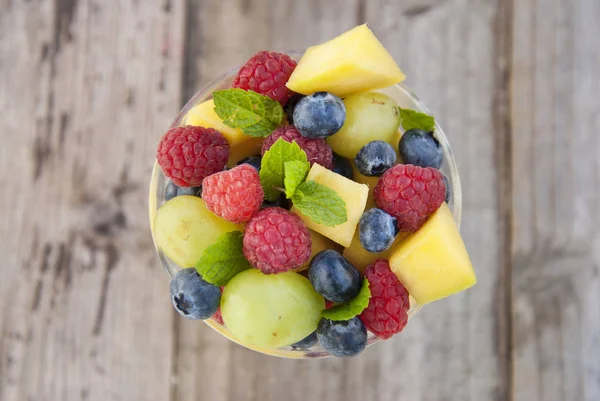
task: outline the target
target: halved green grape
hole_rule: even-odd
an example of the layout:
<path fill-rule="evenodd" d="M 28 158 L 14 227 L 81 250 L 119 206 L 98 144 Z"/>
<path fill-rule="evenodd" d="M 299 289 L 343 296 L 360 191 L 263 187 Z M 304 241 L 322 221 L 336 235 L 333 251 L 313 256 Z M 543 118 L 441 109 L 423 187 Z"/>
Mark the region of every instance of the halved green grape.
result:
<path fill-rule="evenodd" d="M 207 209 L 202 199 L 194 196 L 185 195 L 172 198 L 158 209 L 154 223 L 154 232 L 157 245 L 168 257 L 181 267 L 193 267 L 200 259 L 205 249 L 214 243 L 224 233 L 243 230 L 242 226 L 224 220 L 214 214 Z"/>
<path fill-rule="evenodd" d="M 400 125 L 400 115 L 398 106 L 395 100 L 384 94 L 376 92 L 366 92 L 348 96 L 343 100 L 346 108 L 346 121 L 339 131 L 326 140 L 335 153 L 350 159 L 354 159 L 359 150 L 368 143 L 375 140 L 381 140 L 389 143 L 396 150 L 398 146 L 399 136 L 397 132 Z"/>
<path fill-rule="evenodd" d="M 237 274 L 225 287 L 221 301 L 221 313 L 226 326 L 235 338 L 244 344 L 269 348 L 278 348 L 296 343 L 311 334 L 317 327 L 321 313 L 325 306 L 324 298 L 314 290 L 308 279 L 297 273 L 288 271 L 284 273 L 267 275 L 254 268 Z"/>

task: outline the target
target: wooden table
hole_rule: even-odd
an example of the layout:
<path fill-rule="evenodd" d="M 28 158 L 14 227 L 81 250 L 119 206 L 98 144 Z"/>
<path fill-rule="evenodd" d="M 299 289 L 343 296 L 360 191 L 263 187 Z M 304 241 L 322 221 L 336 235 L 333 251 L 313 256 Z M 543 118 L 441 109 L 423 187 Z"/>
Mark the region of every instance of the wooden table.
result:
<path fill-rule="evenodd" d="M 600 0 L 333 0 L 329 1 L 259 0 L 184 1 L 180 0 L 0 0 L 0 274 L 0 401 L 31 400 L 240 400 L 598 401 L 600 397 L 600 69 Z M 155 257 L 147 217 L 147 188 L 157 141 L 185 100 L 210 80 L 260 49 L 297 49 L 323 41 L 366 20 L 408 75 L 407 82 L 427 103 L 446 130 L 457 156 L 464 187 L 463 233 L 480 281 L 474 289 L 426 307 L 397 339 L 376 345 L 354 360 L 291 361 L 263 356 L 232 344 L 202 324 L 178 318 L 168 300 L 168 282 Z"/>

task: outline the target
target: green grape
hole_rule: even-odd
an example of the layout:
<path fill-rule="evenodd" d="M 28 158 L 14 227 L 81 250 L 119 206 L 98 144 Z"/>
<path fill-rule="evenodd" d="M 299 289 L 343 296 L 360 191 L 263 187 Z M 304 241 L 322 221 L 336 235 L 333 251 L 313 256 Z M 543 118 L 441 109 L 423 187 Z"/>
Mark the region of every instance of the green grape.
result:
<path fill-rule="evenodd" d="M 347 158 L 354 159 L 359 150 L 368 143 L 375 140 L 387 141 L 396 150 L 398 146 L 399 138 L 398 128 L 400 124 L 400 114 L 396 101 L 390 97 L 381 93 L 373 92 L 366 92 L 348 96 L 343 100 L 346 108 L 346 119 L 344 124 L 338 132 L 326 140 L 335 153 Z"/>
<path fill-rule="evenodd" d="M 193 267 L 200 258 L 206 248 L 214 243 L 222 234 L 233 231 L 243 231 L 242 226 L 228 222 L 215 215 L 207 209 L 202 199 L 195 196 L 184 195 L 173 198 L 158 209 L 154 223 L 154 230 L 155 240 L 159 248 L 178 265 L 184 268 Z"/>
<path fill-rule="evenodd" d="M 242 343 L 255 346 L 269 348 L 278 348 L 292 344 L 303 339 L 315 330 L 320 319 L 320 315 L 325 306 L 324 298 L 314 290 L 308 279 L 294 272 L 266 275 L 255 269 L 250 269 L 236 275 L 226 286 L 223 293 L 221 303 L 221 313 L 226 326 L 235 338 Z"/>

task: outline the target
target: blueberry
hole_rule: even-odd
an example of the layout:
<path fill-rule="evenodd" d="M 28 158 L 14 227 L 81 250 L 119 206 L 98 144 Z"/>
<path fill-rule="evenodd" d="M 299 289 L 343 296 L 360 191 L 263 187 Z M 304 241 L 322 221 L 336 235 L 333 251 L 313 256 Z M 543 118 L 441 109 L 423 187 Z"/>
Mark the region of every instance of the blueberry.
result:
<path fill-rule="evenodd" d="M 386 142 L 380 140 L 369 142 L 360 149 L 355 158 L 355 164 L 360 173 L 366 176 L 379 176 L 394 165 L 396 161 L 396 153 L 391 145 Z"/>
<path fill-rule="evenodd" d="M 169 180 L 166 187 L 165 192 L 165 200 L 167 201 L 177 196 L 186 195 L 201 196 L 202 187 L 180 187 L 175 184 L 170 180 Z"/>
<path fill-rule="evenodd" d="M 250 156 L 252 157 L 247 157 L 237 162 L 237 165 L 246 164 L 247 164 L 253 167 L 258 171 L 260 171 L 262 158 L 259 156 Z"/>
<path fill-rule="evenodd" d="M 304 350 L 309 348 L 316 344 L 318 340 L 317 341 L 317 336 L 316 331 L 315 331 L 303 339 L 291 345 L 292 349 L 300 349 Z"/>
<path fill-rule="evenodd" d="M 293 114 L 297 104 L 301 99 L 305 97 L 306 96 L 301 94 L 297 93 L 293 95 L 292 96 L 288 101 L 283 108 L 287 118 L 288 123 L 291 125 L 295 124 L 294 123 Z"/>
<path fill-rule="evenodd" d="M 325 349 L 334 356 L 342 357 L 355 356 L 365 349 L 367 341 L 367 331 L 365 326 L 358 316 L 346 321 L 334 321 L 324 318 L 319 321 L 317 329 L 317 334 L 318 340 Z"/>
<path fill-rule="evenodd" d="M 275 201 L 270 201 L 266 199 L 264 201 L 262 205 L 261 204 L 261 209 L 264 209 L 272 207 L 280 207 L 289 210 L 291 207 L 290 201 L 285 197 L 285 194 L 281 193 L 277 198 Z"/>
<path fill-rule="evenodd" d="M 301 99 L 296 106 L 293 116 L 294 125 L 303 136 L 309 138 L 325 138 L 331 136 L 341 129 L 344 123 L 346 116 L 346 110 L 343 102 L 340 98 L 326 92 L 317 92 Z"/>
<path fill-rule="evenodd" d="M 217 310 L 220 304 L 221 294 L 220 288 L 204 281 L 195 268 L 188 268 L 178 271 L 171 281 L 170 286 L 170 294 L 173 305 L 178 312 L 183 316 L 189 319 L 206 319 L 212 316 Z"/>
<path fill-rule="evenodd" d="M 359 224 L 359 237 L 362 247 L 370 252 L 381 252 L 388 249 L 394 241 L 398 233 L 397 219 L 379 208 L 371 208 L 362 215 Z"/>
<path fill-rule="evenodd" d="M 353 181 L 353 171 L 350 162 L 345 158 L 334 153 L 333 154 L 333 166 L 332 171 L 345 177 Z"/>
<path fill-rule="evenodd" d="M 448 203 L 449 203 L 452 197 L 452 188 L 449 184 L 448 178 L 444 175 L 443 178 L 446 190 L 445 202 Z"/>
<path fill-rule="evenodd" d="M 432 167 L 437 169 L 441 168 L 443 157 L 442 149 L 438 141 L 434 136 L 433 132 L 428 132 L 418 129 L 410 129 L 403 134 L 399 143 L 399 152 L 402 159 L 405 164 L 411 164 L 422 167 Z"/>
<path fill-rule="evenodd" d="M 308 275 L 309 279 L 316 291 L 332 302 L 346 302 L 357 296 L 361 286 L 361 277 L 359 271 L 355 268 L 342 256 L 338 252 L 329 249 L 320 252 L 314 256 L 310 264 Z"/>

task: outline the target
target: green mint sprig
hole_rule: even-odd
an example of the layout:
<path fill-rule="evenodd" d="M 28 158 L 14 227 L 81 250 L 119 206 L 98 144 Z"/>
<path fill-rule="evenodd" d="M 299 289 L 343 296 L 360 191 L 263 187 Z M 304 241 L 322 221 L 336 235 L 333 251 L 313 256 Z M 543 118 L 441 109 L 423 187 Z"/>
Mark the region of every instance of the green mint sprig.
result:
<path fill-rule="evenodd" d="M 295 142 L 288 142 L 280 138 L 276 141 L 264 155 L 261 162 L 260 178 L 265 194 L 265 198 L 271 201 L 276 200 L 279 195 L 278 188 L 284 188 L 285 164 L 296 161 L 304 165 L 308 171 L 309 165 L 306 154 Z"/>
<path fill-rule="evenodd" d="M 310 163 L 296 160 L 294 161 L 288 161 L 284 162 L 284 182 L 286 197 L 291 200 L 298 186 L 304 182 L 310 168 Z"/>
<path fill-rule="evenodd" d="M 241 129 L 244 134 L 254 137 L 266 137 L 280 125 L 283 119 L 284 114 L 283 109 L 280 103 L 268 97 L 250 90 L 246 91 L 238 88 L 230 88 L 232 89 L 221 90 L 213 92 L 213 98 L 215 106 L 215 112 L 223 121 L 229 127 Z"/>
<path fill-rule="evenodd" d="M 296 188 L 292 198 L 293 205 L 303 214 L 307 216 L 316 223 L 328 226 L 335 226 L 343 223 L 347 221 L 347 216 L 346 205 L 343 199 L 333 190 L 314 181 L 305 181 Z"/>
<path fill-rule="evenodd" d="M 322 317 L 332 320 L 349 320 L 358 315 L 368 306 L 371 295 L 368 281 L 364 279 L 360 290 L 355 298 L 345 303 L 336 305 L 328 309 L 322 311 Z"/>
<path fill-rule="evenodd" d="M 214 285 L 223 286 L 233 277 L 240 272 L 251 268 L 251 266 L 244 256 L 243 251 L 243 234 L 239 231 L 233 231 L 222 235 L 217 239 L 216 243 L 206 248 L 201 258 L 197 263 L 195 267 L 204 280 Z"/>
<path fill-rule="evenodd" d="M 312 181 L 305 182 L 310 166 L 305 153 L 296 142 L 287 142 L 280 137 L 264 155 L 261 162 L 260 177 L 266 199 L 272 201 L 276 200 L 280 193 L 284 192 L 298 210 L 317 223 L 329 226 L 339 225 L 347 221 L 346 205 L 342 198 L 333 190 L 325 186 Z"/>
<path fill-rule="evenodd" d="M 402 126 L 405 131 L 411 129 L 420 129 L 429 132 L 435 131 L 435 122 L 434 117 L 414 110 L 400 108 L 401 122 Z"/>

